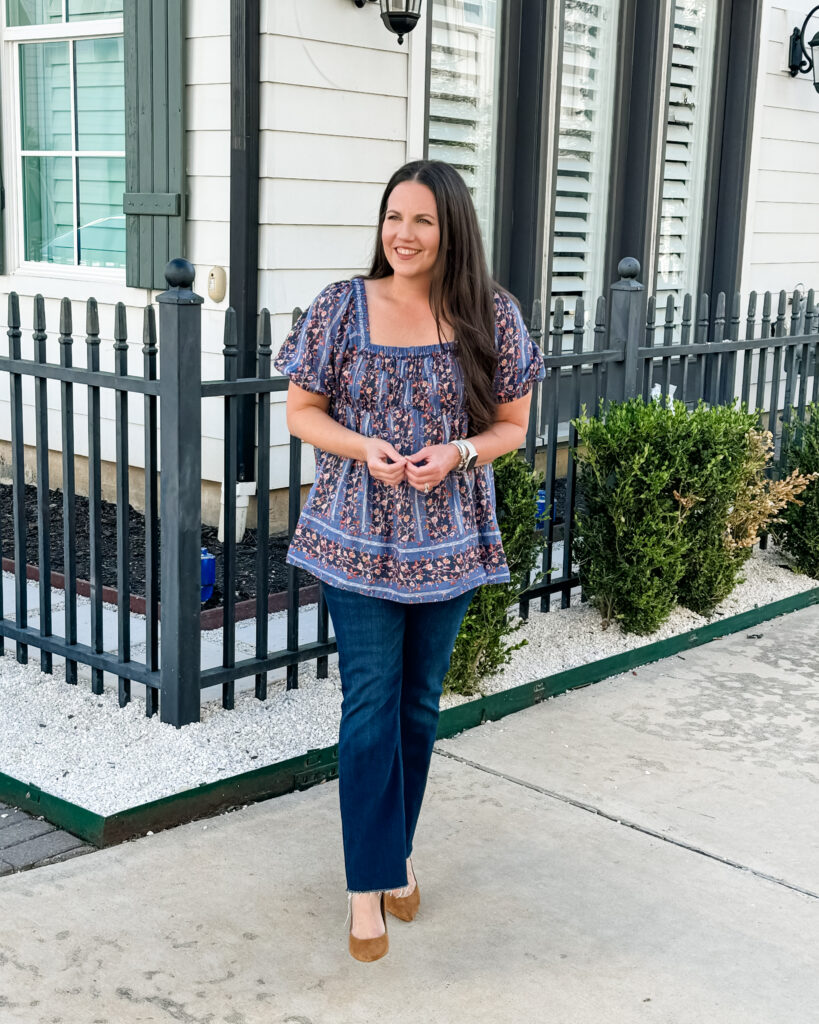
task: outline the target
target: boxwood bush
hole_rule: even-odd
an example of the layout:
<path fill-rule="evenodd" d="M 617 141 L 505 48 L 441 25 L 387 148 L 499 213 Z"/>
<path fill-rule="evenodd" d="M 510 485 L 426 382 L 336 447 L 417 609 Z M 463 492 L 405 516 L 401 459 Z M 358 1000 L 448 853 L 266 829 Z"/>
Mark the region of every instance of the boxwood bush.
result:
<path fill-rule="evenodd" d="M 612 404 L 593 419 L 584 415 L 575 422 L 579 444 L 573 455 L 580 464 L 575 537 L 573 551 L 585 596 L 600 610 L 605 626 L 616 618 L 625 631 L 643 634 L 655 631 L 676 605 L 678 586 L 685 572 L 686 539 L 682 526 L 691 507 L 676 495 L 682 468 L 688 460 L 690 443 L 684 405 L 677 403 L 669 409 L 657 402 L 635 400 Z"/>
<path fill-rule="evenodd" d="M 702 615 L 710 615 L 740 581 L 741 570 L 759 536 L 811 482 L 796 466 L 816 451 L 808 427 L 788 477 L 773 481 L 767 476 L 772 456 L 771 434 L 758 430 L 758 417 L 743 406 L 698 407 L 690 414 L 683 403 L 635 400 L 612 404 L 592 420 L 585 415 L 575 422 L 580 442 L 574 456 L 580 464 L 574 553 L 585 595 L 600 609 L 605 625 L 616 619 L 624 631 L 646 634 L 657 630 L 678 602 Z M 806 501 L 805 525 L 790 533 L 795 544 L 804 535 L 801 550 L 811 547 L 817 527 Z"/>
<path fill-rule="evenodd" d="M 801 571 L 819 580 L 819 479 L 815 476 L 802 495 L 801 501 L 790 504 L 776 533 L 777 540 L 792 557 Z M 799 469 L 806 474 L 819 474 L 819 407 L 814 402 L 807 410 L 805 422 L 789 430 L 785 440 L 786 450 L 786 465 L 789 472 Z"/>
<path fill-rule="evenodd" d="M 761 481 L 764 468 L 756 465 L 754 438 L 759 419 L 744 407 L 721 406 L 709 408 L 702 404 L 686 417 L 690 440 L 687 450 L 687 464 L 680 467 L 680 486 L 691 499 L 691 506 L 683 530 L 686 544 L 685 570 L 679 584 L 678 602 L 701 615 L 709 615 L 719 603 L 728 596 L 740 580 L 741 567 L 751 553 L 752 547 L 727 544 L 728 523 L 739 494 Z"/>

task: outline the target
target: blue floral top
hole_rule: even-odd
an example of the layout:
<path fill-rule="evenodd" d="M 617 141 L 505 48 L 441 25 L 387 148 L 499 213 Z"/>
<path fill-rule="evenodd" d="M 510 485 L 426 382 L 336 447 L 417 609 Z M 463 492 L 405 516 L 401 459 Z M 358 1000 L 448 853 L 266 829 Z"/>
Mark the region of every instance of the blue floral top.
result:
<path fill-rule="evenodd" d="M 316 449 L 316 476 L 288 550 L 287 560 L 335 587 L 407 603 L 449 599 L 480 585 L 510 580 L 497 523 L 492 465 L 483 465 L 468 473 L 453 471 L 426 495 L 403 480 L 396 488 L 371 477 L 366 463 Z M 454 342 L 403 347 L 374 344 L 370 339 L 366 294 L 362 277 L 327 286 L 292 328 L 273 364 L 298 386 L 330 397 L 329 414 L 352 431 L 386 439 L 403 455 L 470 435 L 463 397 L 463 379 Z M 507 296 L 496 293 L 494 301 L 499 359 L 494 385 L 496 401 L 503 402 L 522 397 L 545 372 L 541 351 L 532 343 L 516 306 Z"/>

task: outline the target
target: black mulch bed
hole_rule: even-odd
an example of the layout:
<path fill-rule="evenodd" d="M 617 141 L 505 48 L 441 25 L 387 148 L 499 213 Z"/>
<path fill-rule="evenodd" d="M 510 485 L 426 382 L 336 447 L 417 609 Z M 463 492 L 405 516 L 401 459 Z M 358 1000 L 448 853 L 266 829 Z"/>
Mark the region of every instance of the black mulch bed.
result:
<path fill-rule="evenodd" d="M 256 548 L 257 530 L 248 529 L 242 542 L 236 545 L 236 596 L 239 601 L 251 599 L 256 595 Z M 131 594 L 145 597 L 145 519 L 142 513 L 129 506 L 129 538 L 130 542 Z M 116 505 L 102 501 L 101 513 L 102 529 L 102 566 L 103 586 L 117 587 L 117 534 Z M 89 503 L 87 497 L 76 495 L 76 556 L 78 578 L 88 580 L 90 576 L 89 553 Z M 49 514 L 52 571 L 63 572 L 63 496 L 60 489 L 50 491 Z M 286 533 L 269 537 L 269 593 L 277 593 L 287 589 L 287 568 L 285 560 L 288 544 Z M 223 604 L 223 545 L 217 540 L 217 528 L 203 525 L 200 544 L 216 557 L 216 582 L 211 598 L 201 606 L 206 610 Z M 26 484 L 26 559 L 29 565 L 38 565 L 37 487 Z M 3 557 L 14 559 L 12 489 L 11 484 L 0 484 L 0 524 Z M 562 521 L 565 504 L 565 480 L 557 480 L 555 487 L 556 522 Z M 298 587 L 305 587 L 317 583 L 311 574 L 297 570 Z"/>
<path fill-rule="evenodd" d="M 248 529 L 241 544 L 236 545 L 236 597 L 240 602 L 256 596 L 256 530 Z M 130 542 L 131 594 L 145 597 L 145 519 L 142 513 L 129 507 L 129 536 Z M 117 528 L 115 503 L 102 502 L 101 512 L 102 530 L 102 566 L 103 586 L 117 587 Z M 89 503 L 87 497 L 76 495 L 76 546 L 77 574 L 80 579 L 89 580 Z M 63 572 L 63 494 L 58 488 L 50 492 L 49 515 L 52 571 Z M 285 559 L 288 543 L 286 533 L 269 537 L 269 593 L 276 593 L 287 589 L 287 569 Z M 202 526 L 201 545 L 216 557 L 216 582 L 212 595 L 202 608 L 220 607 L 223 602 L 223 546 L 218 540 L 216 527 Z M 12 489 L 11 484 L 0 484 L 0 529 L 2 533 L 2 556 L 14 559 Z M 32 565 L 38 565 L 37 487 L 26 484 L 27 562 Z M 297 575 L 299 588 L 315 584 L 315 577 L 298 569 Z"/>

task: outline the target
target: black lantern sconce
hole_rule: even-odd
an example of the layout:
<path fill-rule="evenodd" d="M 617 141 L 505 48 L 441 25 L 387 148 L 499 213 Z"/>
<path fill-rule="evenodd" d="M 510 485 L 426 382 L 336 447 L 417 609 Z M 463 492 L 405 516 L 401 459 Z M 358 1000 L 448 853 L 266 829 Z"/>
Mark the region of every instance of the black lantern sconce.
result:
<path fill-rule="evenodd" d="M 819 10 L 819 4 L 809 12 L 802 25 L 801 29 L 794 28 L 790 42 L 790 57 L 789 64 L 791 77 L 795 77 L 799 73 L 807 74 L 812 71 L 815 89 L 819 93 L 819 81 L 817 77 L 816 61 L 819 56 L 819 30 L 808 43 L 811 51 L 809 55 L 805 47 L 804 37 L 808 22 Z"/>
<path fill-rule="evenodd" d="M 413 30 L 420 17 L 422 0 L 353 0 L 357 8 L 363 8 L 367 2 L 380 2 L 382 20 L 387 29 L 398 36 L 398 43 L 402 45 L 404 36 Z"/>

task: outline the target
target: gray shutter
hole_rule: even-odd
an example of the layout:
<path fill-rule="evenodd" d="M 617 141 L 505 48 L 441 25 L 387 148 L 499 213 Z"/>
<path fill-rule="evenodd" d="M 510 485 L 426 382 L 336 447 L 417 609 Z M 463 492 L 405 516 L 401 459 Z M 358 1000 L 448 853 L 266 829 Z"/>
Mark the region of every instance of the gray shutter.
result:
<path fill-rule="evenodd" d="M 123 200 L 123 211 L 126 215 L 126 284 L 135 287 L 165 290 L 164 268 L 169 259 L 185 255 L 186 187 L 184 145 L 184 0 L 124 0 L 125 111 L 126 123 L 126 190 Z"/>

